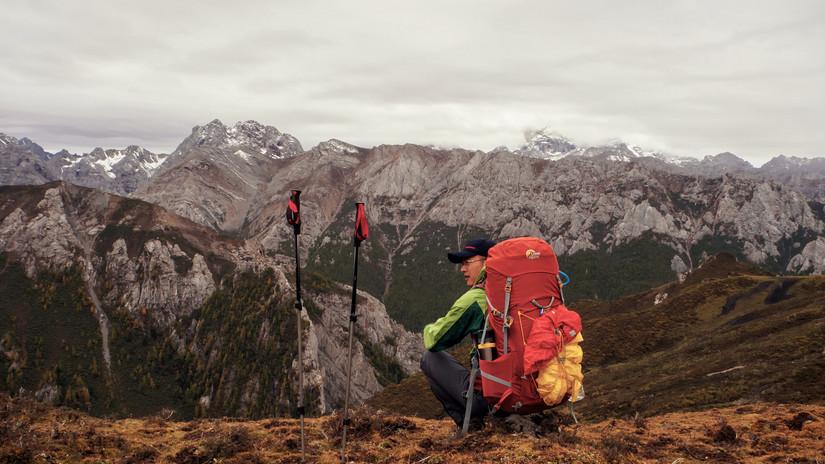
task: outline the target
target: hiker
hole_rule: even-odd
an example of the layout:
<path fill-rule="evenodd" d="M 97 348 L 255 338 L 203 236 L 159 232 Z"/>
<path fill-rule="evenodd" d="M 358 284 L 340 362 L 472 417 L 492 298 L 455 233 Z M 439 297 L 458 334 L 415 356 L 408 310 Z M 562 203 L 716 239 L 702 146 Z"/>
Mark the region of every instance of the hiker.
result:
<path fill-rule="evenodd" d="M 461 251 L 448 253 L 448 261 L 461 265 L 460 270 L 469 289 L 454 302 L 447 314 L 425 327 L 423 333 L 424 344 L 426 349 L 420 364 L 422 370 L 434 394 L 442 404 L 446 413 L 454 420 L 459 428 L 463 424 L 470 372 L 444 350 L 459 344 L 467 335 L 476 335 L 482 331 L 487 311 L 486 295 L 484 290 L 485 272 L 485 262 L 489 251 L 496 243 L 486 238 L 478 238 L 467 242 Z M 489 412 L 489 407 L 480 393 L 473 395 L 471 418 L 471 424 L 474 429 L 480 429 L 482 417 Z"/>
<path fill-rule="evenodd" d="M 485 329 L 493 331 L 496 357 L 491 360 L 480 359 L 479 364 L 483 395 L 494 414 L 526 415 L 540 412 L 567 402 L 573 414 L 573 403 L 584 398 L 582 364 L 583 352 L 579 344 L 583 341 L 581 317 L 566 307 L 562 291 L 563 283 L 556 254 L 549 243 L 537 237 L 519 237 L 500 242 L 489 252 L 485 265 L 485 288 L 488 313 Z"/>

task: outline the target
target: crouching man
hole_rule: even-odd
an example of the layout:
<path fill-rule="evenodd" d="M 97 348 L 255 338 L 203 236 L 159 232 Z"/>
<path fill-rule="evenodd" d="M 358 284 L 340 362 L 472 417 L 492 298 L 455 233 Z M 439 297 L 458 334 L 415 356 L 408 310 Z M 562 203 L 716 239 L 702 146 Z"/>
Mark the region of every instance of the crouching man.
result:
<path fill-rule="evenodd" d="M 448 253 L 448 258 L 452 263 L 461 264 L 460 270 L 469 289 L 455 301 L 449 311 L 442 317 L 425 327 L 422 335 L 426 350 L 420 364 L 434 394 L 442 404 L 446 412 L 460 428 L 463 422 L 468 388 L 474 388 L 469 385 L 469 371 L 444 351 L 460 343 L 467 335 L 478 334 L 482 331 L 487 311 L 487 304 L 484 286 L 486 253 L 496 243 L 487 239 L 477 239 L 468 241 L 461 251 Z M 479 428 L 484 415 L 488 414 L 489 409 L 479 390 L 473 396 L 471 415 L 473 428 Z"/>

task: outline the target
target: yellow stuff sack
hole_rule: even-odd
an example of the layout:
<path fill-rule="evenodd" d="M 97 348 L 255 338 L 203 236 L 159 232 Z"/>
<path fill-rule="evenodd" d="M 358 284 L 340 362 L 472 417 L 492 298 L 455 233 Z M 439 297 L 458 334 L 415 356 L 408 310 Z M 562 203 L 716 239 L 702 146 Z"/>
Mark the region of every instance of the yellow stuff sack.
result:
<path fill-rule="evenodd" d="M 551 360 L 539 371 L 536 379 L 537 385 L 537 391 L 547 405 L 553 406 L 562 402 L 567 394 L 573 402 L 583 399 L 583 374 L 582 369 L 583 351 L 579 344 L 584 340 L 580 332 L 571 343 L 566 344 L 562 352 L 555 358 Z"/>

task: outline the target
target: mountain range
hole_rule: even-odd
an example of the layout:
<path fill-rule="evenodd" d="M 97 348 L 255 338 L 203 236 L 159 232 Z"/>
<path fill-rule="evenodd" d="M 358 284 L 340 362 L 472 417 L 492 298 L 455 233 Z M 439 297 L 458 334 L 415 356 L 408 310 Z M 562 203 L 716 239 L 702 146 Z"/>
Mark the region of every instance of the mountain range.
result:
<path fill-rule="evenodd" d="M 195 222 L 253 243 L 270 254 L 291 254 L 289 231 L 280 226 L 284 198 L 293 187 L 305 190 L 306 211 L 301 253 L 314 271 L 345 284 L 349 279 L 349 202 L 366 201 L 375 236 L 365 247 L 364 289 L 387 304 L 390 314 L 414 331 L 441 312 L 443 295 L 461 291 L 442 255 L 471 236 L 488 235 L 496 239 L 519 235 L 539 235 L 549 239 L 578 284 L 571 288 L 571 297 L 611 298 L 660 284 L 692 269 L 707 255 L 724 250 L 777 272 L 818 273 L 825 271 L 825 213 L 821 199 L 825 184 L 825 171 L 817 170 L 823 159 L 777 158 L 758 169 L 732 154 L 721 154 L 700 160 L 672 157 L 619 143 L 595 147 L 581 146 L 547 130 L 528 132 L 525 145 L 512 152 L 503 148 L 486 152 L 407 145 L 382 145 L 366 149 L 332 139 L 307 150 L 291 135 L 250 120 L 229 126 L 215 120 L 195 128 L 170 155 L 156 155 L 163 163 L 136 171 L 153 173 L 147 178 L 118 171 L 114 179 L 104 173 L 85 177 L 77 175 L 69 181 L 101 189 L 99 179 L 109 179 L 112 194 L 127 190 L 127 180 L 142 179 L 129 195 L 163 207 Z M 3 183 L 36 183 L 39 172 L 51 172 L 61 156 L 49 154 L 25 138 L 15 142 L 5 136 L 12 155 L 0 158 L 6 165 Z M 134 156 L 124 156 L 112 169 L 137 165 Z M 85 164 L 103 170 L 104 164 L 89 161 Z"/>
<path fill-rule="evenodd" d="M 604 146 L 578 146 L 563 136 L 547 130 L 539 130 L 526 132 L 526 143 L 514 152 L 522 155 L 543 159 L 556 160 L 568 157 L 579 157 L 602 158 L 616 161 L 644 163 L 653 168 L 685 175 L 716 177 L 725 174 L 732 174 L 757 179 L 771 180 L 801 192 L 812 199 L 825 200 L 825 157 L 806 158 L 794 156 L 779 155 L 757 168 L 747 161 L 729 152 L 706 156 L 701 159 L 690 157 L 681 157 L 648 150 L 619 141 Z"/>
<path fill-rule="evenodd" d="M 556 135 L 534 131 L 523 148 L 485 152 L 405 144 L 363 148 L 333 139 L 306 150 L 290 135 L 250 120 L 229 127 L 216 120 L 194 129 L 171 154 L 155 154 L 137 147 L 75 155 L 62 151 L 52 155 L 30 140 L 0 136 L 0 184 L 0 216 L 0 316 L 3 322 L 1 367 L 7 375 L 0 389 L 26 389 L 54 403 L 76 405 L 100 414 L 138 414 L 176 405 L 186 417 L 230 414 L 256 417 L 294 412 L 295 373 L 302 368 L 310 382 L 309 408 L 317 413 L 340 407 L 352 247 L 353 202 L 366 201 L 372 236 L 362 245 L 358 298 L 365 314 L 357 332 L 354 397 L 358 403 L 416 370 L 422 346 L 416 332 L 443 313 L 465 286 L 444 253 L 482 234 L 498 240 L 519 235 L 543 236 L 552 244 L 573 283 L 564 291 L 569 301 L 610 300 L 676 281 L 683 281 L 720 251 L 780 275 L 825 273 L 825 183 L 817 180 L 820 161 L 779 157 L 757 169 L 729 153 L 697 160 L 675 158 L 622 144 L 583 148 Z M 303 367 L 292 361 L 296 316 L 291 309 L 293 237 L 282 216 L 290 189 L 301 189 L 304 224 L 299 251 L 307 276 L 307 361 Z"/>
<path fill-rule="evenodd" d="M 62 180 L 119 194 L 130 194 L 145 186 L 149 178 L 183 163 L 195 153 L 209 158 L 208 152 L 217 149 L 226 155 L 224 162 L 232 162 L 235 158 L 254 163 L 263 159 L 278 159 L 297 155 L 304 151 L 300 143 L 295 137 L 251 120 L 226 126 L 217 119 L 203 126 L 195 126 L 190 135 L 170 154 L 156 154 L 133 144 L 121 150 L 96 148 L 85 154 L 74 154 L 64 150 L 51 154 L 26 137 L 19 139 L 0 133 L 0 185 L 23 185 Z M 577 144 L 553 131 L 544 129 L 526 131 L 524 144 L 513 150 L 501 145 L 490 152 L 510 152 L 524 156 L 549 160 L 577 157 L 606 159 L 612 161 L 650 163 L 653 167 L 681 174 L 714 177 L 727 173 L 775 181 L 799 191 L 814 199 L 825 200 L 825 157 L 805 157 L 778 155 L 758 168 L 729 151 L 700 158 L 664 154 L 619 141 L 603 145 L 593 146 Z M 323 144 L 349 144 L 332 139 Z M 163 169 L 157 169 L 168 160 Z"/>

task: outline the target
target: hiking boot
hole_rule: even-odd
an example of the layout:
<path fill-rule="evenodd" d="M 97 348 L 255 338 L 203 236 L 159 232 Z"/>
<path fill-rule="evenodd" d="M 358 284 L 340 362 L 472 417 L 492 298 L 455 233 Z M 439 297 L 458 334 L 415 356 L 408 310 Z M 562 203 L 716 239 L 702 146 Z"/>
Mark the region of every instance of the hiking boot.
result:
<path fill-rule="evenodd" d="M 510 431 L 535 437 L 537 435 L 538 425 L 531 419 L 522 415 L 514 414 L 509 414 L 504 420 L 507 426 Z"/>

